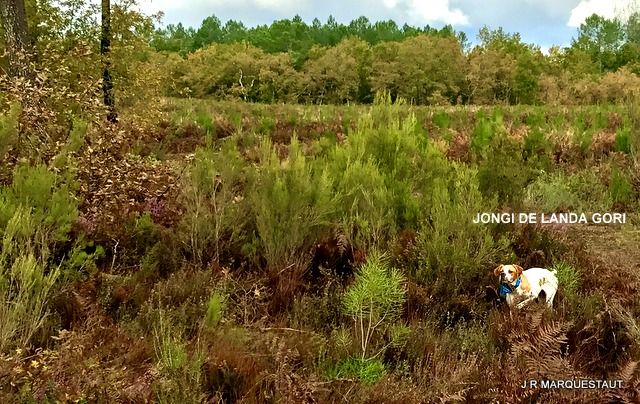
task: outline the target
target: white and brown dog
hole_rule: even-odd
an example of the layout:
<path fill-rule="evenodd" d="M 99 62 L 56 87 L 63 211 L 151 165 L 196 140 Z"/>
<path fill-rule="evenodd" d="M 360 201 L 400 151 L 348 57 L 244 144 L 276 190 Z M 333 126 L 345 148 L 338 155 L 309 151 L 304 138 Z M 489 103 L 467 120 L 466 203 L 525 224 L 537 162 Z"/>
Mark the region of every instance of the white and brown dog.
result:
<path fill-rule="evenodd" d="M 550 270 L 543 268 L 531 268 L 524 271 L 522 267 L 518 265 L 500 265 L 494 269 L 495 275 L 500 277 L 500 296 L 505 299 L 510 308 L 516 307 L 520 309 L 535 300 L 544 292 L 544 297 L 548 306 L 552 307 L 554 298 L 558 289 L 558 281 L 555 270 Z"/>

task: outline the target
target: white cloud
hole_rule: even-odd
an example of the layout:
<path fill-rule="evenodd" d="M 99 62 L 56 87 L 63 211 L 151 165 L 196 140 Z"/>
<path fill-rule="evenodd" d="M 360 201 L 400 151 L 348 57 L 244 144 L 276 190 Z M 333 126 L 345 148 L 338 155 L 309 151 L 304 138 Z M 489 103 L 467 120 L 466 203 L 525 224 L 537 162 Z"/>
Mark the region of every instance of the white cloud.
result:
<path fill-rule="evenodd" d="M 391 9 L 399 7 L 405 10 L 407 17 L 413 20 L 417 23 L 441 23 L 450 24 L 456 26 L 465 25 L 469 25 L 469 19 L 467 15 L 462 12 L 459 8 L 452 8 L 449 0 L 384 0 L 384 4 Z"/>
<path fill-rule="evenodd" d="M 582 0 L 577 6 L 572 9 L 567 25 L 570 27 L 579 27 L 587 18 L 593 14 L 596 14 L 609 19 L 617 16 L 621 16 L 623 17 L 628 14 L 630 8 L 635 1 L 633 0 Z"/>

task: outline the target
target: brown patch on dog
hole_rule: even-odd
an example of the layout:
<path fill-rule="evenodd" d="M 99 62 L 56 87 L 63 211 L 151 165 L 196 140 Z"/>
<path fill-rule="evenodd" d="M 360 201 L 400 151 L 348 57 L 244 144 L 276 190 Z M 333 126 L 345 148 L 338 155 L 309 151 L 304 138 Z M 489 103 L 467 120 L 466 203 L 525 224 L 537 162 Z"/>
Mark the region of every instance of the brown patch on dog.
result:
<path fill-rule="evenodd" d="M 530 283 L 527 278 L 522 272 L 522 267 L 516 265 L 517 269 L 517 273 L 518 273 L 521 280 L 521 282 L 519 288 L 526 293 L 528 293 L 531 291 L 531 287 Z"/>
<path fill-rule="evenodd" d="M 500 264 L 502 265 L 500 265 L 494 269 L 494 272 L 495 276 L 499 276 L 502 271 L 502 270 L 504 266 L 504 265 Z"/>
<path fill-rule="evenodd" d="M 524 269 L 520 266 L 518 265 L 514 265 L 512 266 L 516 269 L 516 273 L 518 277 L 522 276 L 523 270 Z"/>

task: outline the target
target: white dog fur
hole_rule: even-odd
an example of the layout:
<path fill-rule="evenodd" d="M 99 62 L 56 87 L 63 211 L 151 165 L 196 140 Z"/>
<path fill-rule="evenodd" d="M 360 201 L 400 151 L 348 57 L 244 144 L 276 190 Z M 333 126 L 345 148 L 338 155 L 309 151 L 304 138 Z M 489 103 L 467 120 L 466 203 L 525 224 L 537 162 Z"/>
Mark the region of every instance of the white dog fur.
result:
<path fill-rule="evenodd" d="M 523 271 L 522 267 L 518 265 L 500 265 L 494 269 L 495 276 L 501 276 L 502 285 L 506 284 L 510 292 L 506 293 L 506 302 L 510 308 L 514 307 L 521 309 L 534 300 L 544 291 L 547 305 L 552 308 L 554 298 L 558 289 L 558 281 L 555 270 L 550 270 L 543 268 L 531 268 Z"/>

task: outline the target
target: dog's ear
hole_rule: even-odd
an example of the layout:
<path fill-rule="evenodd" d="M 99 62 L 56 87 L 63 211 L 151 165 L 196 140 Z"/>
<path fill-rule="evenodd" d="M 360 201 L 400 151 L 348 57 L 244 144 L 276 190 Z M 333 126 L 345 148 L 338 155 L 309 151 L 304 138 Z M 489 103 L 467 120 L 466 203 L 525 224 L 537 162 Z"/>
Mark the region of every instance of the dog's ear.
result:
<path fill-rule="evenodd" d="M 500 265 L 494 269 L 494 274 L 495 276 L 499 276 L 502 271 L 504 265 L 502 264 Z"/>
<path fill-rule="evenodd" d="M 522 267 L 518 265 L 514 265 L 514 267 L 516 270 L 517 277 L 519 277 L 521 276 L 523 272 L 523 268 Z"/>

